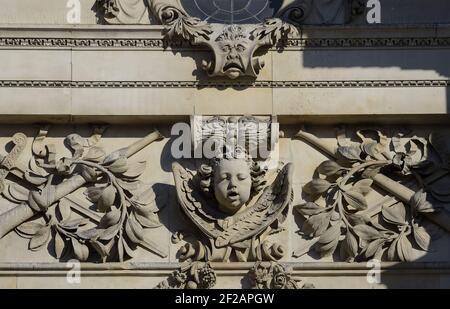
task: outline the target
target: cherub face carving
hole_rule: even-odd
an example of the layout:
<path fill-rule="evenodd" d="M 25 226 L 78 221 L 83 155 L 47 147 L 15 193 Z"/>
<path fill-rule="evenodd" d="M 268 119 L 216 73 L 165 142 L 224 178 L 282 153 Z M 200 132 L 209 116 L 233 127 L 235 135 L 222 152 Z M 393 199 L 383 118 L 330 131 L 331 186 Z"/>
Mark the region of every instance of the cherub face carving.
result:
<path fill-rule="evenodd" d="M 239 211 L 250 199 L 252 186 L 252 179 L 249 164 L 243 159 L 226 159 L 220 161 L 214 168 L 214 194 L 219 204 L 220 210 L 228 214 L 232 215 Z"/>

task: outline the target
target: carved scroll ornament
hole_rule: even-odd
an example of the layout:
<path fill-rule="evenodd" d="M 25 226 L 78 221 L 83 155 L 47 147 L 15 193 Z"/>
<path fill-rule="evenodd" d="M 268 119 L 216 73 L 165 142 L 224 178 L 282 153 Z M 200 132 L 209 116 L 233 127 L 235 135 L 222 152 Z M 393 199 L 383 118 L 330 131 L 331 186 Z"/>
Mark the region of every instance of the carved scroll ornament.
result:
<path fill-rule="evenodd" d="M 163 24 L 167 26 L 167 30 L 166 34 L 169 40 L 182 39 L 187 41 L 194 45 L 200 45 L 208 47 L 214 53 L 214 61 L 203 61 L 203 68 L 211 77 L 218 76 L 223 76 L 233 79 L 244 76 L 256 78 L 260 71 L 264 66 L 264 61 L 259 57 L 254 56 L 255 52 L 260 48 L 264 46 L 272 46 L 287 38 L 291 34 L 298 33 L 295 27 L 286 23 L 279 19 L 271 19 L 260 25 L 237 25 L 211 24 L 194 17 L 188 16 L 178 1 L 169 1 L 157 0 L 149 2 L 153 11 Z"/>

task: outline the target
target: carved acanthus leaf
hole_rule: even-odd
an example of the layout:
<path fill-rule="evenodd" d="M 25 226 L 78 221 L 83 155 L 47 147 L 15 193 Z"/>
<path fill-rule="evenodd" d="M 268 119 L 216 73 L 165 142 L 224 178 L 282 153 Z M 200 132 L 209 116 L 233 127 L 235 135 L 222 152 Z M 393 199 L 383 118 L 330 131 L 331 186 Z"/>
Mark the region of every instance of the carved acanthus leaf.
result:
<path fill-rule="evenodd" d="M 170 23 L 167 27 L 167 37 L 172 40 L 177 38 L 181 38 L 190 42 L 194 44 L 200 39 L 209 40 L 209 35 L 213 32 L 210 24 L 197 18 L 191 17 L 187 17 L 183 16 Z"/>

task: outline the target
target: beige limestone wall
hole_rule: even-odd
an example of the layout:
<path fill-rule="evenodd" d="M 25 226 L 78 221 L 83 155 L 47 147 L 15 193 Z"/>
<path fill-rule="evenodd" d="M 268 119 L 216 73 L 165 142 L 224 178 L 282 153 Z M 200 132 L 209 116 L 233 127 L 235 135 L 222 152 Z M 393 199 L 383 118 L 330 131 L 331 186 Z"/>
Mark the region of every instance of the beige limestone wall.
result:
<path fill-rule="evenodd" d="M 177 250 L 179 246 L 171 243 L 171 234 L 180 228 L 191 228 L 182 218 L 176 199 L 170 165 L 173 160 L 168 152 L 171 126 L 178 121 L 188 122 L 191 115 L 277 115 L 285 135 L 280 141 L 280 157 L 285 162 L 293 162 L 295 166 L 294 183 L 295 196 L 294 205 L 303 201 L 302 187 L 312 179 L 318 165 L 328 158 L 323 153 L 293 136 L 306 122 L 309 131 L 324 139 L 330 145 L 336 143 L 336 124 L 349 124 L 348 132 L 370 126 L 391 132 L 410 129 L 412 135 L 427 137 L 432 131 L 449 132 L 450 27 L 446 25 L 359 27 L 304 27 L 300 39 L 290 41 L 283 53 L 272 48 L 263 54 L 266 65 L 256 80 L 233 81 L 207 78 L 201 68 L 201 61 L 212 56 L 206 50 L 165 46 L 161 26 L 99 26 L 92 10 L 93 0 L 82 0 L 81 25 L 67 25 L 65 1 L 48 0 L 44 1 L 16 0 L 14 7 L 4 0 L 0 0 L 0 146 L 0 153 L 5 155 L 12 134 L 20 131 L 28 135 L 28 145 L 21 160 L 25 165 L 31 153 L 31 143 L 39 127 L 36 123 L 53 123 L 50 136 L 60 156 L 69 154 L 63 143 L 64 138 L 73 132 L 88 138 L 92 128 L 89 124 L 107 123 L 111 124 L 104 137 L 105 149 L 111 151 L 134 142 L 157 127 L 167 137 L 161 142 L 153 144 L 137 155 L 135 160 L 147 160 L 149 164 L 141 177 L 147 187 L 156 182 L 165 185 L 171 197 L 161 216 L 163 227 L 146 231 L 148 239 L 156 239 L 169 255 L 165 258 L 138 247 L 136 257 L 129 263 L 83 264 L 82 285 L 71 286 L 66 280 L 66 263 L 57 261 L 50 247 L 38 252 L 28 251 L 28 241 L 11 232 L 0 241 L 0 288 L 78 287 L 91 288 L 101 287 L 150 288 L 168 276 L 178 265 Z M 310 244 L 298 234 L 301 223 L 290 208 L 286 229 L 279 237 L 287 246 L 288 253 L 282 262 L 292 266 L 294 277 L 307 280 L 320 288 L 449 287 L 450 234 L 440 231 L 432 251 L 425 252 L 414 249 L 414 262 L 408 265 L 382 264 L 382 282 L 374 286 L 366 282 L 367 265 L 342 263 L 332 257 L 321 259 L 312 253 L 296 258 L 291 253 Z M 215 264 L 219 277 L 217 288 L 242 287 L 241 281 L 251 264 Z M 379 190 L 368 197 L 371 204 L 378 201 L 387 193 Z M 14 206 L 2 198 L 0 214 Z M 73 194 L 73 198 L 83 201 L 82 189 Z"/>

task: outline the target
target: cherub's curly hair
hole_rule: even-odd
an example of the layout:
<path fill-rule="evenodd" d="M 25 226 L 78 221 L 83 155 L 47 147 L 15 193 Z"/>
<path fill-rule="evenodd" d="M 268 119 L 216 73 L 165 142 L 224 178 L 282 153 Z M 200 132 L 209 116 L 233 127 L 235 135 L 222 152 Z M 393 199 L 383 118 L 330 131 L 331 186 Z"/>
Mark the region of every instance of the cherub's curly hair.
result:
<path fill-rule="evenodd" d="M 233 159 L 234 158 L 217 158 L 211 160 L 209 164 L 202 164 L 199 169 L 198 173 L 200 177 L 200 187 L 203 192 L 207 194 L 214 194 L 214 183 L 213 179 L 214 173 L 214 167 L 218 165 L 221 161 Z M 252 184 L 251 196 L 253 196 L 260 192 L 263 189 L 267 182 L 265 179 L 267 168 L 262 168 L 260 164 L 251 159 L 251 158 L 246 155 L 245 160 L 249 166 Z"/>

